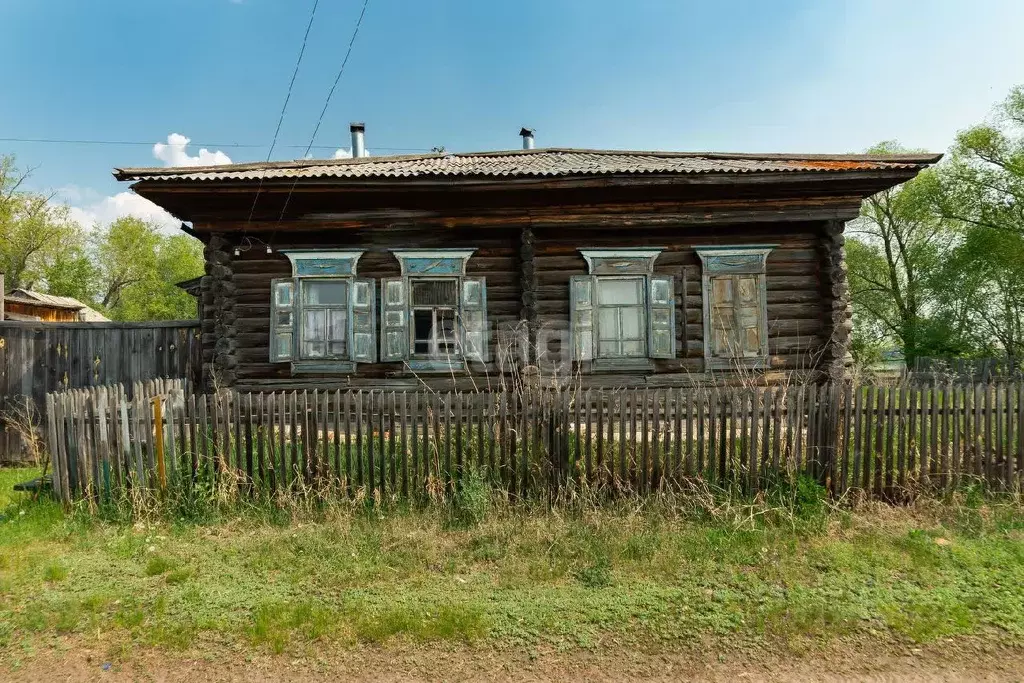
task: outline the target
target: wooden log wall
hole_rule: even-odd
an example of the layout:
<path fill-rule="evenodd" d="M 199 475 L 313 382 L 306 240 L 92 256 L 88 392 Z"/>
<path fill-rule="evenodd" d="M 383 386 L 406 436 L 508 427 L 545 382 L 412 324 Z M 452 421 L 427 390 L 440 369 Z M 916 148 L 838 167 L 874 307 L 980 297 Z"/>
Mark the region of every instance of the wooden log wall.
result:
<path fill-rule="evenodd" d="M 648 226 L 641 221 L 615 230 L 574 226 L 556 218 L 535 216 L 530 224 L 480 228 L 403 228 L 327 229 L 303 232 L 259 233 L 256 237 L 271 244 L 276 252 L 268 255 L 260 242 L 234 256 L 234 245 L 243 243 L 241 235 L 211 233 L 206 249 L 208 278 L 202 284 L 203 327 L 210 335 L 204 349 L 206 386 L 259 390 L 345 386 L 391 388 L 494 388 L 505 380 L 495 359 L 507 340 L 497 336 L 519 325 L 529 337 L 521 344 L 532 352 L 522 359 L 546 367 L 561 366 L 563 376 L 573 373 L 559 339 L 569 339 L 569 276 L 587 273 L 579 248 L 650 246 L 665 248 L 655 263 L 656 272 L 676 276 L 677 358 L 654 361 L 651 374 L 587 374 L 581 379 L 586 386 L 676 386 L 726 379 L 729 373 L 717 372 L 714 377 L 704 371 L 701 272 L 694 246 L 776 244 L 766 263 L 770 368 L 778 378 L 791 373 L 815 375 L 822 369 L 832 380 L 841 377 L 849 339 L 849 316 L 841 221 L 671 225 L 662 220 Z M 357 375 L 292 375 L 289 363 L 269 364 L 270 280 L 290 276 L 290 263 L 278 250 L 290 248 L 365 249 L 357 267 L 359 276 L 378 279 L 382 278 L 400 275 L 399 265 L 390 248 L 476 248 L 467 265 L 469 274 L 487 276 L 488 320 L 492 330 L 492 362 L 466 376 L 411 375 L 399 364 L 359 365 Z M 549 332 L 538 340 L 538 330 Z"/>
<path fill-rule="evenodd" d="M 421 385 L 453 386 L 451 375 L 412 377 L 399 363 L 359 364 L 357 375 L 327 375 L 305 374 L 292 377 L 289 363 L 269 363 L 270 282 L 274 278 L 291 276 L 291 264 L 279 250 L 308 248 L 365 250 L 357 265 L 357 276 L 376 279 L 378 309 L 381 279 L 401 275 L 400 263 L 390 249 L 415 248 L 476 249 L 467 264 L 467 275 L 486 276 L 488 322 L 492 329 L 511 328 L 519 322 L 522 305 L 522 290 L 520 284 L 520 233 L 518 229 L 491 228 L 485 231 L 462 229 L 436 229 L 427 231 L 379 229 L 286 234 L 273 241 L 274 254 L 268 255 L 262 245 L 242 252 L 237 258 L 228 250 L 227 274 L 229 285 L 220 287 L 229 293 L 218 307 L 215 300 L 208 314 L 230 320 L 232 329 L 221 332 L 232 342 L 226 346 L 231 359 L 216 358 L 217 372 L 231 380 L 221 385 L 248 389 L 311 388 L 319 386 L 404 386 L 411 389 Z M 482 378 L 497 377 L 500 373 L 497 363 L 492 361 L 484 367 L 476 367 L 473 373 Z M 492 358 L 496 357 L 495 342 L 492 338 Z M 475 380 L 469 379 L 463 382 L 471 386 Z M 378 345 L 380 319 L 378 310 Z"/>
<path fill-rule="evenodd" d="M 194 321 L 159 323 L 64 323 L 0 322 L 0 416 L 6 416 L 28 400 L 32 403 L 39 419 L 46 423 L 45 398 L 47 393 L 61 390 L 161 378 L 182 378 L 194 383 L 197 378 L 201 360 L 199 327 Z M 5 419 L 0 419 L 0 463 L 21 461 L 26 454 L 21 437 Z"/>
<path fill-rule="evenodd" d="M 653 227 L 622 232 L 535 226 L 539 323 L 569 326 L 568 282 L 572 275 L 586 274 L 586 263 L 577 250 L 582 246 L 597 248 L 634 247 L 660 247 L 664 249 L 655 262 L 654 272 L 674 276 L 676 281 L 676 318 L 677 358 L 653 361 L 656 377 L 596 376 L 594 381 L 604 381 L 610 386 L 676 382 L 685 384 L 712 379 L 704 373 L 702 286 L 700 263 L 694 246 L 738 246 L 752 244 L 776 244 L 766 263 L 766 281 L 770 363 L 773 371 L 809 371 L 822 351 L 828 333 L 825 327 L 826 309 L 822 282 L 823 252 L 826 239 L 821 223 L 715 226 Z"/>

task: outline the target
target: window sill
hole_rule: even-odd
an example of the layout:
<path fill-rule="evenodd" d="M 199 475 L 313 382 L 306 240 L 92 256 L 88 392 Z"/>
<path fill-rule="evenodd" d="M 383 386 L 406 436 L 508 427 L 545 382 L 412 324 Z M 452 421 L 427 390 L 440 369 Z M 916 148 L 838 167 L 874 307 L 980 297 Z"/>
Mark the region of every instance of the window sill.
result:
<path fill-rule="evenodd" d="M 347 374 L 354 373 L 356 364 L 352 361 L 338 360 L 303 360 L 292 362 L 291 367 L 292 374 Z"/>
<path fill-rule="evenodd" d="M 466 365 L 464 360 L 439 360 L 417 359 L 412 359 L 405 362 L 409 370 L 413 372 L 434 373 L 443 373 L 460 372 L 465 371 Z"/>
<path fill-rule="evenodd" d="M 627 371 L 650 372 L 654 371 L 655 367 L 653 361 L 648 358 L 625 358 L 617 359 L 606 358 L 602 359 L 594 359 L 591 363 L 591 372 L 616 372 Z"/>

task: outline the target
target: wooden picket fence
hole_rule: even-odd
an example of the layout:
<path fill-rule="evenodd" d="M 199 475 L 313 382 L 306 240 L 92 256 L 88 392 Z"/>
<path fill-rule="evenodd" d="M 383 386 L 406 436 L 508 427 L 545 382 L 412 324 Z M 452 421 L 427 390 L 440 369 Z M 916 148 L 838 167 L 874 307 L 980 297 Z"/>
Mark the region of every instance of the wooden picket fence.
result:
<path fill-rule="evenodd" d="M 913 491 L 943 491 L 975 481 L 999 490 L 1018 490 L 1024 470 L 1024 384 L 931 387 L 826 385 L 794 387 L 633 390 L 532 390 L 520 393 L 466 393 L 351 391 L 310 391 L 285 393 L 186 395 L 179 382 L 154 381 L 136 388 L 130 401 L 121 385 L 48 394 L 48 438 L 56 490 L 65 502 L 88 497 L 98 500 L 129 491 L 160 494 L 169 488 L 228 481 L 246 495 L 329 491 L 343 495 L 415 496 L 458 488 L 463 477 L 474 474 L 516 496 L 549 495 L 569 486 L 593 486 L 613 492 L 641 493 L 674 488 L 696 479 L 753 490 L 801 475 L 814 477 L 838 497 L 851 492 L 897 500 Z"/>

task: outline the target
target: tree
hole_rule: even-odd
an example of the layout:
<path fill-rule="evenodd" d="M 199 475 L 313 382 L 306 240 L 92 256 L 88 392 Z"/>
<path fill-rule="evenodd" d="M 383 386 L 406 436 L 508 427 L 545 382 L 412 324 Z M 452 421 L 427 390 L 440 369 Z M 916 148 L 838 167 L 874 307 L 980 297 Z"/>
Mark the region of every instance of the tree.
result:
<path fill-rule="evenodd" d="M 60 263 L 71 263 L 83 253 L 85 240 L 83 229 L 70 219 L 68 207 L 51 203 L 52 196 L 25 190 L 25 183 L 31 175 L 31 170 L 18 170 L 13 156 L 2 156 L 0 160 L 0 270 L 4 271 L 7 289 L 47 287 L 47 278 L 57 276 L 54 265 Z"/>
<path fill-rule="evenodd" d="M 958 135 L 948 163 L 932 179 L 934 186 L 930 194 L 933 211 L 944 219 L 955 221 L 967 226 L 1024 234 L 1024 86 L 1016 86 L 997 109 L 994 121 L 969 128 Z"/>
<path fill-rule="evenodd" d="M 156 267 L 156 252 L 161 239 L 158 229 L 153 225 L 133 216 L 122 216 L 107 226 L 98 228 L 92 239 L 98 271 L 98 302 L 103 308 L 112 310 L 117 307 L 126 288 L 153 279 Z"/>
<path fill-rule="evenodd" d="M 927 192 L 931 186 L 926 172 L 918 178 L 870 197 L 863 203 L 860 217 L 850 225 L 847 255 L 855 324 L 854 348 L 860 350 L 882 345 L 891 340 L 901 346 L 909 364 L 918 356 L 931 353 L 934 342 L 934 321 L 930 320 L 933 300 L 932 277 L 943 253 L 952 242 L 953 236 L 947 226 L 929 208 Z M 867 151 L 875 154 L 907 152 L 894 142 L 884 142 Z"/>
<path fill-rule="evenodd" d="M 94 259 L 99 272 L 98 298 L 101 306 L 116 320 L 190 319 L 196 317 L 196 306 L 194 298 L 174 284 L 203 274 L 204 265 L 201 243 L 186 235 L 166 236 L 154 225 L 137 218 L 125 216 L 98 230 L 94 237 Z"/>

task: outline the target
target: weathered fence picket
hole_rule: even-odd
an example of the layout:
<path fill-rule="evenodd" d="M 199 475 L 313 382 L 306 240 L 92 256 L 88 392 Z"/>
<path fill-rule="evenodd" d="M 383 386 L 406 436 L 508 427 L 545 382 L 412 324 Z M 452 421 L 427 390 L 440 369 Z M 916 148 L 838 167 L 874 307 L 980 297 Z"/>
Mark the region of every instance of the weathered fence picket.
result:
<path fill-rule="evenodd" d="M 838 386 L 597 391 L 533 390 L 522 393 L 445 393 L 342 390 L 256 394 L 185 395 L 181 381 L 150 381 L 134 386 L 131 399 L 119 384 L 46 395 L 48 442 L 56 494 L 65 501 L 86 498 L 104 501 L 128 491 L 155 492 L 230 475 L 242 494 L 332 490 L 346 496 L 406 497 L 457 491 L 471 471 L 515 496 L 551 495 L 567 487 L 590 486 L 617 492 L 644 492 L 675 488 L 691 477 L 756 491 L 769 480 L 806 476 L 816 479 L 837 495 L 855 494 L 898 499 L 920 489 L 944 490 L 977 480 L 992 488 L 1019 490 L 1024 464 L 1024 384 L 977 385 L 964 390 L 950 386 Z"/>

